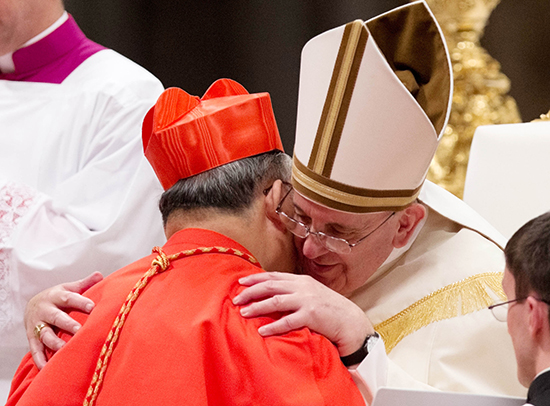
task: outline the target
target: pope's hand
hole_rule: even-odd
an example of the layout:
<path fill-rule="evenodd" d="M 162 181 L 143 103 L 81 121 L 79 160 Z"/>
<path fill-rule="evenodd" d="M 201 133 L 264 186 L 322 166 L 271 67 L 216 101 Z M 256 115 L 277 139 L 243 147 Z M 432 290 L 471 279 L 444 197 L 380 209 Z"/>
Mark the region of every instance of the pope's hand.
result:
<path fill-rule="evenodd" d="M 305 327 L 324 336 L 337 346 L 340 356 L 347 356 L 359 349 L 363 343 L 366 336 L 374 332 L 373 326 L 362 310 L 348 299 L 317 281 L 309 276 L 275 272 L 266 272 L 251 275 L 240 279 L 240 285 L 249 286 L 232 300 L 235 305 L 249 305 L 240 309 L 242 315 L 248 318 L 257 317 L 275 312 L 284 312 L 288 314 L 275 321 L 261 327 L 258 331 L 263 336 L 268 336 L 280 334 Z"/>
<path fill-rule="evenodd" d="M 88 298 L 80 295 L 104 278 L 101 273 L 95 272 L 87 277 L 77 281 L 58 285 L 40 292 L 29 301 L 26 307 L 24 320 L 31 353 L 36 366 L 41 369 L 46 365 L 45 346 L 56 352 L 66 343 L 57 336 L 50 326 L 54 326 L 69 333 L 73 334 L 82 326 L 66 313 L 71 310 L 79 310 L 86 313 L 90 313 L 94 306 L 94 302 Z M 39 338 L 36 334 L 35 327 L 43 323 L 47 325 L 39 331 Z"/>

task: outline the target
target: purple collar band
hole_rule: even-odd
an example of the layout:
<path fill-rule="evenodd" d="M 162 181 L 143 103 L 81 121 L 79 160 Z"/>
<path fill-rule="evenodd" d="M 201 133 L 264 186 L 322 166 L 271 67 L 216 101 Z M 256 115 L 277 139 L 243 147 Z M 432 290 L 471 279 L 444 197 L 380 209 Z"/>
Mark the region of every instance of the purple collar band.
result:
<path fill-rule="evenodd" d="M 59 84 L 84 61 L 93 54 L 106 48 L 88 39 L 80 29 L 70 14 L 68 20 L 53 32 L 39 41 L 26 47 L 19 49 L 13 53 L 13 60 L 16 72 L 5 74 L 0 73 L 0 80 L 52 83 Z"/>

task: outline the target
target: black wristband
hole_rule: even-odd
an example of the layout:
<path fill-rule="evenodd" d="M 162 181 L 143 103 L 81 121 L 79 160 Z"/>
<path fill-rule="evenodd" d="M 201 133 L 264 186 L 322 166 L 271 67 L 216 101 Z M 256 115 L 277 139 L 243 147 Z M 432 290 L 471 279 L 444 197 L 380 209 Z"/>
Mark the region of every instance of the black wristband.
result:
<path fill-rule="evenodd" d="M 375 332 L 372 334 L 366 336 L 365 340 L 362 345 L 358 350 L 351 354 L 340 358 L 343 364 L 347 367 L 358 364 L 364 360 L 368 354 L 368 341 L 373 337 L 379 338 L 379 334 Z"/>

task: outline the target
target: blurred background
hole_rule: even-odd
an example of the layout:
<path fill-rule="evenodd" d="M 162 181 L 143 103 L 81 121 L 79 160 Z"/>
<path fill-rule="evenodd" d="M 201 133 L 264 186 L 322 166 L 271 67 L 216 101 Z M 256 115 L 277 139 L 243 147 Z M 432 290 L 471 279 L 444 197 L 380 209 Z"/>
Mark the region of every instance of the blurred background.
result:
<path fill-rule="evenodd" d="M 408 2 L 393 0 L 203 0 L 198 1 L 154 0 L 66 0 L 66 7 L 89 38 L 121 53 L 148 69 L 162 81 L 165 87 L 178 86 L 192 94 L 201 96 L 213 81 L 222 77 L 235 79 L 245 86 L 249 92 L 268 91 L 271 95 L 279 127 L 287 152 L 292 153 L 296 114 L 300 52 L 307 40 L 320 33 L 358 18 L 365 20 Z M 490 16 L 480 43 L 488 53 L 501 64 L 501 70 L 511 81 L 510 95 L 516 100 L 522 121 L 531 121 L 550 109 L 550 82 L 548 78 L 550 59 L 550 0 L 501 0 Z"/>

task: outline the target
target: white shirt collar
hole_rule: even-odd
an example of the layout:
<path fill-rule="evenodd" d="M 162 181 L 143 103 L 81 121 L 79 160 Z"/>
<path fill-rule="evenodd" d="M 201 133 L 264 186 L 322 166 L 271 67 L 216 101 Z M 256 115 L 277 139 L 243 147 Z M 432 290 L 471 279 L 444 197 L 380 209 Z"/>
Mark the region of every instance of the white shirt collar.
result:
<path fill-rule="evenodd" d="M 33 44 L 44 38 L 51 33 L 61 26 L 62 24 L 68 20 L 68 14 L 66 10 L 59 19 L 46 29 L 37 35 L 26 42 L 18 49 L 20 49 Z M 15 71 L 15 66 L 13 60 L 13 52 L 11 52 L 0 56 L 0 71 L 3 73 L 11 73 Z"/>
<path fill-rule="evenodd" d="M 550 371 L 550 367 L 548 368 L 547 368 L 541 371 L 537 374 L 533 380 L 537 378 L 539 376 L 549 371 Z"/>
<path fill-rule="evenodd" d="M 10 73 L 14 72 L 15 69 L 12 56 L 14 54 L 10 52 L 10 53 L 5 54 L 0 56 L 0 72 L 3 73 Z"/>

